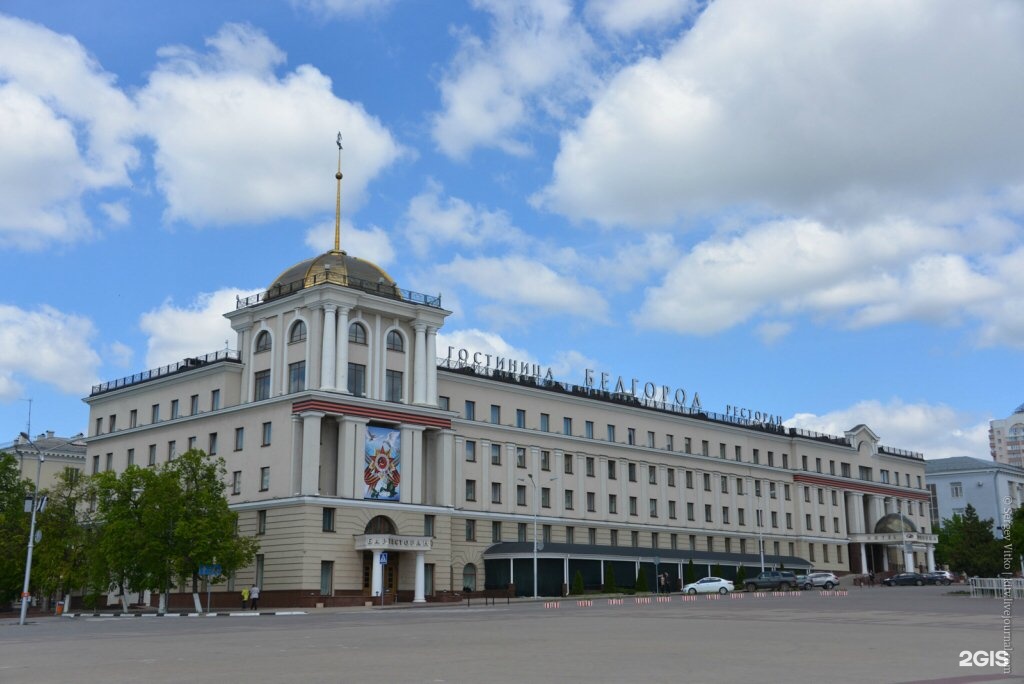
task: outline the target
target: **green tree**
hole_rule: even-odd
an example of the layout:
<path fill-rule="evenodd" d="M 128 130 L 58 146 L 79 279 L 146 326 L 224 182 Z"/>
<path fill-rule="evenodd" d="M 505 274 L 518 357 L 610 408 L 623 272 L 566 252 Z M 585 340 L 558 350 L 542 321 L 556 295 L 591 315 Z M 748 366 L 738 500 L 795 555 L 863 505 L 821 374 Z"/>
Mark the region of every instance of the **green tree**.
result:
<path fill-rule="evenodd" d="M 4 452 L 0 452 L 0 603 L 6 604 L 19 596 L 23 586 L 29 529 L 29 515 L 24 512 L 25 498 L 31 491 L 31 483 L 21 478 L 19 465 L 16 457 Z"/>
<path fill-rule="evenodd" d="M 581 595 L 585 593 L 584 579 L 581 571 L 578 569 L 574 575 L 571 590 L 571 594 L 576 595 Z"/>
<path fill-rule="evenodd" d="M 1024 551 L 1024 507 L 1019 507 L 1014 511 L 1008 535 L 1008 542 L 1011 546 L 1011 555 L 1017 570 L 1020 570 L 1020 558 Z M 1013 572 L 1016 568 L 1010 568 Z M 1006 544 L 1007 540 L 1002 542 Z"/>
<path fill-rule="evenodd" d="M 73 590 L 86 587 L 88 583 L 91 556 L 96 548 L 95 542 L 96 532 L 86 503 L 90 493 L 90 478 L 82 476 L 77 469 L 68 468 L 58 475 L 54 484 L 47 491 L 47 507 L 37 515 L 37 528 L 41 534 L 41 540 L 34 548 L 33 581 L 37 583 L 37 588 L 46 596 L 66 594 Z"/>
<path fill-rule="evenodd" d="M 970 576 L 996 577 L 1002 569 L 1002 541 L 996 539 L 993 533 L 994 521 L 990 519 L 982 521 L 978 516 L 975 508 L 969 503 L 962 515 L 956 514 L 950 519 L 944 519 L 938 533 L 938 541 L 935 553 L 936 559 L 941 563 L 946 564 L 954 570 L 965 572 Z"/>
<path fill-rule="evenodd" d="M 641 566 L 638 571 L 635 584 L 635 592 L 649 592 L 649 588 L 647 576 L 642 566 Z"/>
<path fill-rule="evenodd" d="M 603 591 L 605 593 L 616 593 L 617 591 L 614 569 L 610 563 L 606 563 L 605 565 Z"/>
<path fill-rule="evenodd" d="M 746 575 L 745 566 L 739 565 L 734 582 L 734 586 L 741 587 L 745 583 Z"/>
<path fill-rule="evenodd" d="M 684 584 L 690 584 L 696 582 L 696 571 L 693 562 L 692 558 L 688 560 L 688 561 L 686 566 L 684 570 Z"/>

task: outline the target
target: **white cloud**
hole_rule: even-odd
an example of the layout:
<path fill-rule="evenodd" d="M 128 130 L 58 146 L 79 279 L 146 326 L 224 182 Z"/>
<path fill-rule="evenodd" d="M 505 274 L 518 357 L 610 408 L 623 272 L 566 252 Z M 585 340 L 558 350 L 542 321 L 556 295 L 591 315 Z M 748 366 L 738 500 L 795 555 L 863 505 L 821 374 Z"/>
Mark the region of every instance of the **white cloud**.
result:
<path fill-rule="evenodd" d="M 36 249 L 55 241 L 67 242 L 89 236 L 93 230 L 81 203 L 88 192 L 128 185 L 130 172 L 138 163 L 138 153 L 131 143 L 136 131 L 136 112 L 132 103 L 114 84 L 114 77 L 104 71 L 76 40 L 27 21 L 0 15 L 0 150 L 0 207 L 0 243 Z"/>
<path fill-rule="evenodd" d="M 249 26 L 228 23 L 208 42 L 210 53 L 199 55 L 183 47 L 164 48 L 161 61 L 138 99 L 150 134 L 156 142 L 157 183 L 168 199 L 167 219 L 204 224 L 226 224 L 304 215 L 333 206 L 337 148 L 333 145 L 335 132 L 341 130 L 344 137 L 343 168 L 358 169 L 343 180 L 343 209 L 360 205 L 368 183 L 403 153 L 389 131 L 360 105 L 333 96 L 330 79 L 311 65 L 303 65 L 279 78 L 274 71 L 284 63 L 285 56 L 263 33 Z"/>
<path fill-rule="evenodd" d="M 126 225 L 130 219 L 130 212 L 125 202 L 121 201 L 102 203 L 99 206 L 110 222 L 115 225 Z"/>
<path fill-rule="evenodd" d="M 1006 86 L 1024 77 L 1024 5 L 984 0 L 965 5 L 955 0 L 792 2 L 753 3 L 724 0 L 709 4 L 692 29 L 658 58 L 643 59 L 618 73 L 594 99 L 592 108 L 574 129 L 563 134 L 550 185 L 536 198 L 544 205 L 569 216 L 610 224 L 665 224 L 691 214 L 720 208 L 760 206 L 772 211 L 819 211 L 830 214 L 886 211 L 909 198 L 941 199 L 956 193 L 995 190 L 1024 178 L 1024 89 Z"/>
<path fill-rule="evenodd" d="M 943 324 L 958 323 L 964 316 L 980 318 L 993 301 L 1021 299 L 1006 279 L 992 273 L 984 255 L 955 255 L 953 249 L 971 250 L 969 226 L 962 234 L 955 230 L 895 220 L 839 230 L 806 219 L 766 223 L 737 235 L 712 237 L 694 246 L 669 272 L 661 284 L 648 290 L 636 320 L 643 327 L 699 334 L 713 334 L 759 316 L 790 316 L 807 312 L 836 319 L 845 327 L 867 327 L 911 319 Z M 771 333 L 780 327 L 763 329 Z"/>
<path fill-rule="evenodd" d="M 115 341 L 105 346 L 104 355 L 108 362 L 118 367 L 124 368 L 130 367 L 134 356 L 134 351 L 129 345 Z"/>
<path fill-rule="evenodd" d="M 508 215 L 500 211 L 490 211 L 481 207 L 475 207 L 457 197 L 442 198 L 443 188 L 438 182 L 430 180 L 425 191 L 411 199 L 404 219 L 406 236 L 418 256 L 426 256 L 434 246 L 456 245 L 476 249 L 523 241 L 523 232 L 511 225 Z"/>
<path fill-rule="evenodd" d="M 231 348 L 235 348 L 237 336 L 224 314 L 236 308 L 236 295 L 244 297 L 256 290 L 247 291 L 234 288 L 225 288 L 209 293 L 200 293 L 191 304 L 178 308 L 169 299 L 156 309 L 142 314 L 139 324 L 142 331 L 148 335 L 146 366 L 152 368 L 178 362 L 185 358 L 197 356 L 224 349 L 226 343 Z"/>
<path fill-rule="evenodd" d="M 659 29 L 664 30 L 668 27 L 676 25 L 686 17 L 695 13 L 701 4 L 698 0 L 644 0 L 640 2 L 633 0 L 590 0 L 587 4 L 585 12 L 589 19 L 610 33 L 627 34 L 644 29 Z"/>
<path fill-rule="evenodd" d="M 499 334 L 474 328 L 469 329 L 444 331 L 439 332 L 437 338 L 437 352 L 440 358 L 449 358 L 449 352 L 453 360 L 458 361 L 458 349 L 467 349 L 471 356 L 473 352 L 515 359 L 519 361 L 537 362 L 534 356 L 527 350 L 515 347 L 509 343 Z M 468 360 L 472 363 L 472 355 Z M 455 349 L 450 353 L 450 347 Z"/>
<path fill-rule="evenodd" d="M 564 117 L 563 104 L 579 97 L 591 78 L 585 57 L 592 48 L 589 36 L 574 18 L 571 3 L 564 0 L 475 0 L 475 6 L 492 14 L 492 32 L 488 42 L 465 31 L 459 33 L 462 43 L 459 52 L 440 85 L 443 111 L 433 117 L 433 136 L 440 150 L 450 157 L 463 159 L 477 146 L 496 147 L 510 154 L 521 155 L 529 152 L 529 145 L 517 136 L 537 113 Z"/>
<path fill-rule="evenodd" d="M 877 400 L 866 400 L 849 407 L 819 416 L 807 413 L 798 414 L 786 421 L 785 425 L 839 436 L 858 424 L 866 424 L 878 435 L 882 444 L 889 447 L 920 452 L 928 459 L 965 455 L 985 459 L 989 458 L 988 421 L 958 411 L 948 406 L 922 403 L 907 404 L 897 398 L 884 403 Z"/>
<path fill-rule="evenodd" d="M 96 382 L 100 358 L 90 343 L 96 332 L 92 322 L 86 318 L 64 313 L 49 306 L 44 306 L 35 311 L 28 311 L 15 306 L 0 304 L 0 400 L 7 401 L 19 398 L 24 380 L 35 380 L 54 386 L 62 392 L 84 396 Z"/>
<path fill-rule="evenodd" d="M 451 263 L 437 267 L 438 275 L 445 280 L 471 288 L 481 297 L 491 300 L 494 304 L 482 307 L 481 312 L 494 320 L 513 322 L 529 315 L 568 315 L 599 322 L 607 319 L 608 304 L 597 290 L 580 284 L 571 278 L 557 273 L 542 263 L 518 256 L 468 259 L 457 256 Z"/>
<path fill-rule="evenodd" d="M 342 250 L 349 254 L 385 267 L 394 262 L 395 252 L 389 236 L 381 227 L 373 226 L 366 230 L 355 228 L 349 221 L 342 221 L 341 226 L 340 245 Z M 333 249 L 334 243 L 335 226 L 333 222 L 319 224 L 308 230 L 304 243 L 320 253 Z"/>
<path fill-rule="evenodd" d="M 351 19 L 368 15 L 381 14 L 388 10 L 394 4 L 396 0 L 291 0 L 291 5 L 307 10 L 315 15 L 327 18 L 335 17 Z"/>
<path fill-rule="evenodd" d="M 778 321 L 772 321 L 763 323 L 757 327 L 757 333 L 759 337 L 765 345 L 772 345 L 780 340 L 791 332 L 793 326 L 789 323 Z"/>

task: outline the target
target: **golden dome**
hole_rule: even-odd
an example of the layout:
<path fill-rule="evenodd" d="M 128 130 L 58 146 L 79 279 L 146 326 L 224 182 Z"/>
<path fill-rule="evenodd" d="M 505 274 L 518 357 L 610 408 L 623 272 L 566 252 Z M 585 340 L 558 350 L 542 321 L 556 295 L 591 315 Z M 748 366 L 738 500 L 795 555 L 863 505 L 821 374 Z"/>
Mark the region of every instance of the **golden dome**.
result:
<path fill-rule="evenodd" d="M 325 253 L 298 263 L 288 268 L 279 275 L 267 290 L 264 300 L 269 300 L 284 296 L 303 289 L 326 283 L 330 283 L 390 297 L 400 297 L 396 282 L 384 270 L 375 264 L 349 255 L 343 251 L 332 250 Z"/>

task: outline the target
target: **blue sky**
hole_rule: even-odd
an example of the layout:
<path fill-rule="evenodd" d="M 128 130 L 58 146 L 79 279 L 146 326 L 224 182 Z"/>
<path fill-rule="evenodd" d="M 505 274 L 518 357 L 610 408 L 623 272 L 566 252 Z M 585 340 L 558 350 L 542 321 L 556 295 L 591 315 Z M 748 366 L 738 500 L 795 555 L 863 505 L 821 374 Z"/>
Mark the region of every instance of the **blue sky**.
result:
<path fill-rule="evenodd" d="M 1007 416 L 1024 398 L 1024 129 L 1024 5 L 1008 0 L 838 1 L 834 2 L 556 1 L 306 0 L 160 3 L 0 1 L 0 236 L 7 276 L 0 302 L 0 437 L 25 430 L 32 398 L 32 431 L 85 432 L 90 385 L 235 344 L 223 314 L 240 295 L 264 289 L 288 266 L 331 247 L 337 131 L 344 135 L 343 249 L 381 264 L 404 288 L 441 295 L 450 316 L 440 345 L 513 355 L 550 367 L 560 379 L 582 384 L 586 368 L 698 392 L 705 409 L 722 412 L 730 403 L 782 415 L 789 424 L 835 434 L 866 421 L 887 445 L 941 456 L 987 456 L 987 421 Z"/>

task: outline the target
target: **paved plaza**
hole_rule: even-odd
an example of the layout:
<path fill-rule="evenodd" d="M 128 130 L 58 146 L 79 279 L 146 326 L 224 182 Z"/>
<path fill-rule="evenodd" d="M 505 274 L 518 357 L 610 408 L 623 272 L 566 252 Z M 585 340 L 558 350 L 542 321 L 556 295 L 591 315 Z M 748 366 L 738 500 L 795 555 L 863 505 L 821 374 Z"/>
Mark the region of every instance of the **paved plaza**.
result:
<path fill-rule="evenodd" d="M 244 682 L 248 684 L 291 682 L 497 682 L 915 682 L 1022 681 L 1020 677 L 1003 675 L 1000 668 L 957 665 L 962 651 L 997 651 L 1003 648 L 1002 601 L 953 595 L 947 587 L 851 589 L 846 595 L 815 592 L 686 600 L 674 594 L 669 601 L 638 602 L 631 596 L 616 604 L 602 598 L 581 606 L 574 598 L 552 603 L 521 601 L 493 606 L 437 605 L 413 607 L 313 610 L 304 615 L 136 618 L 113 617 L 39 618 L 20 628 L 16 619 L 0 619 L 0 683 L 15 684 L 166 682 Z M 1018 629 L 1013 640 L 1024 642 Z"/>

